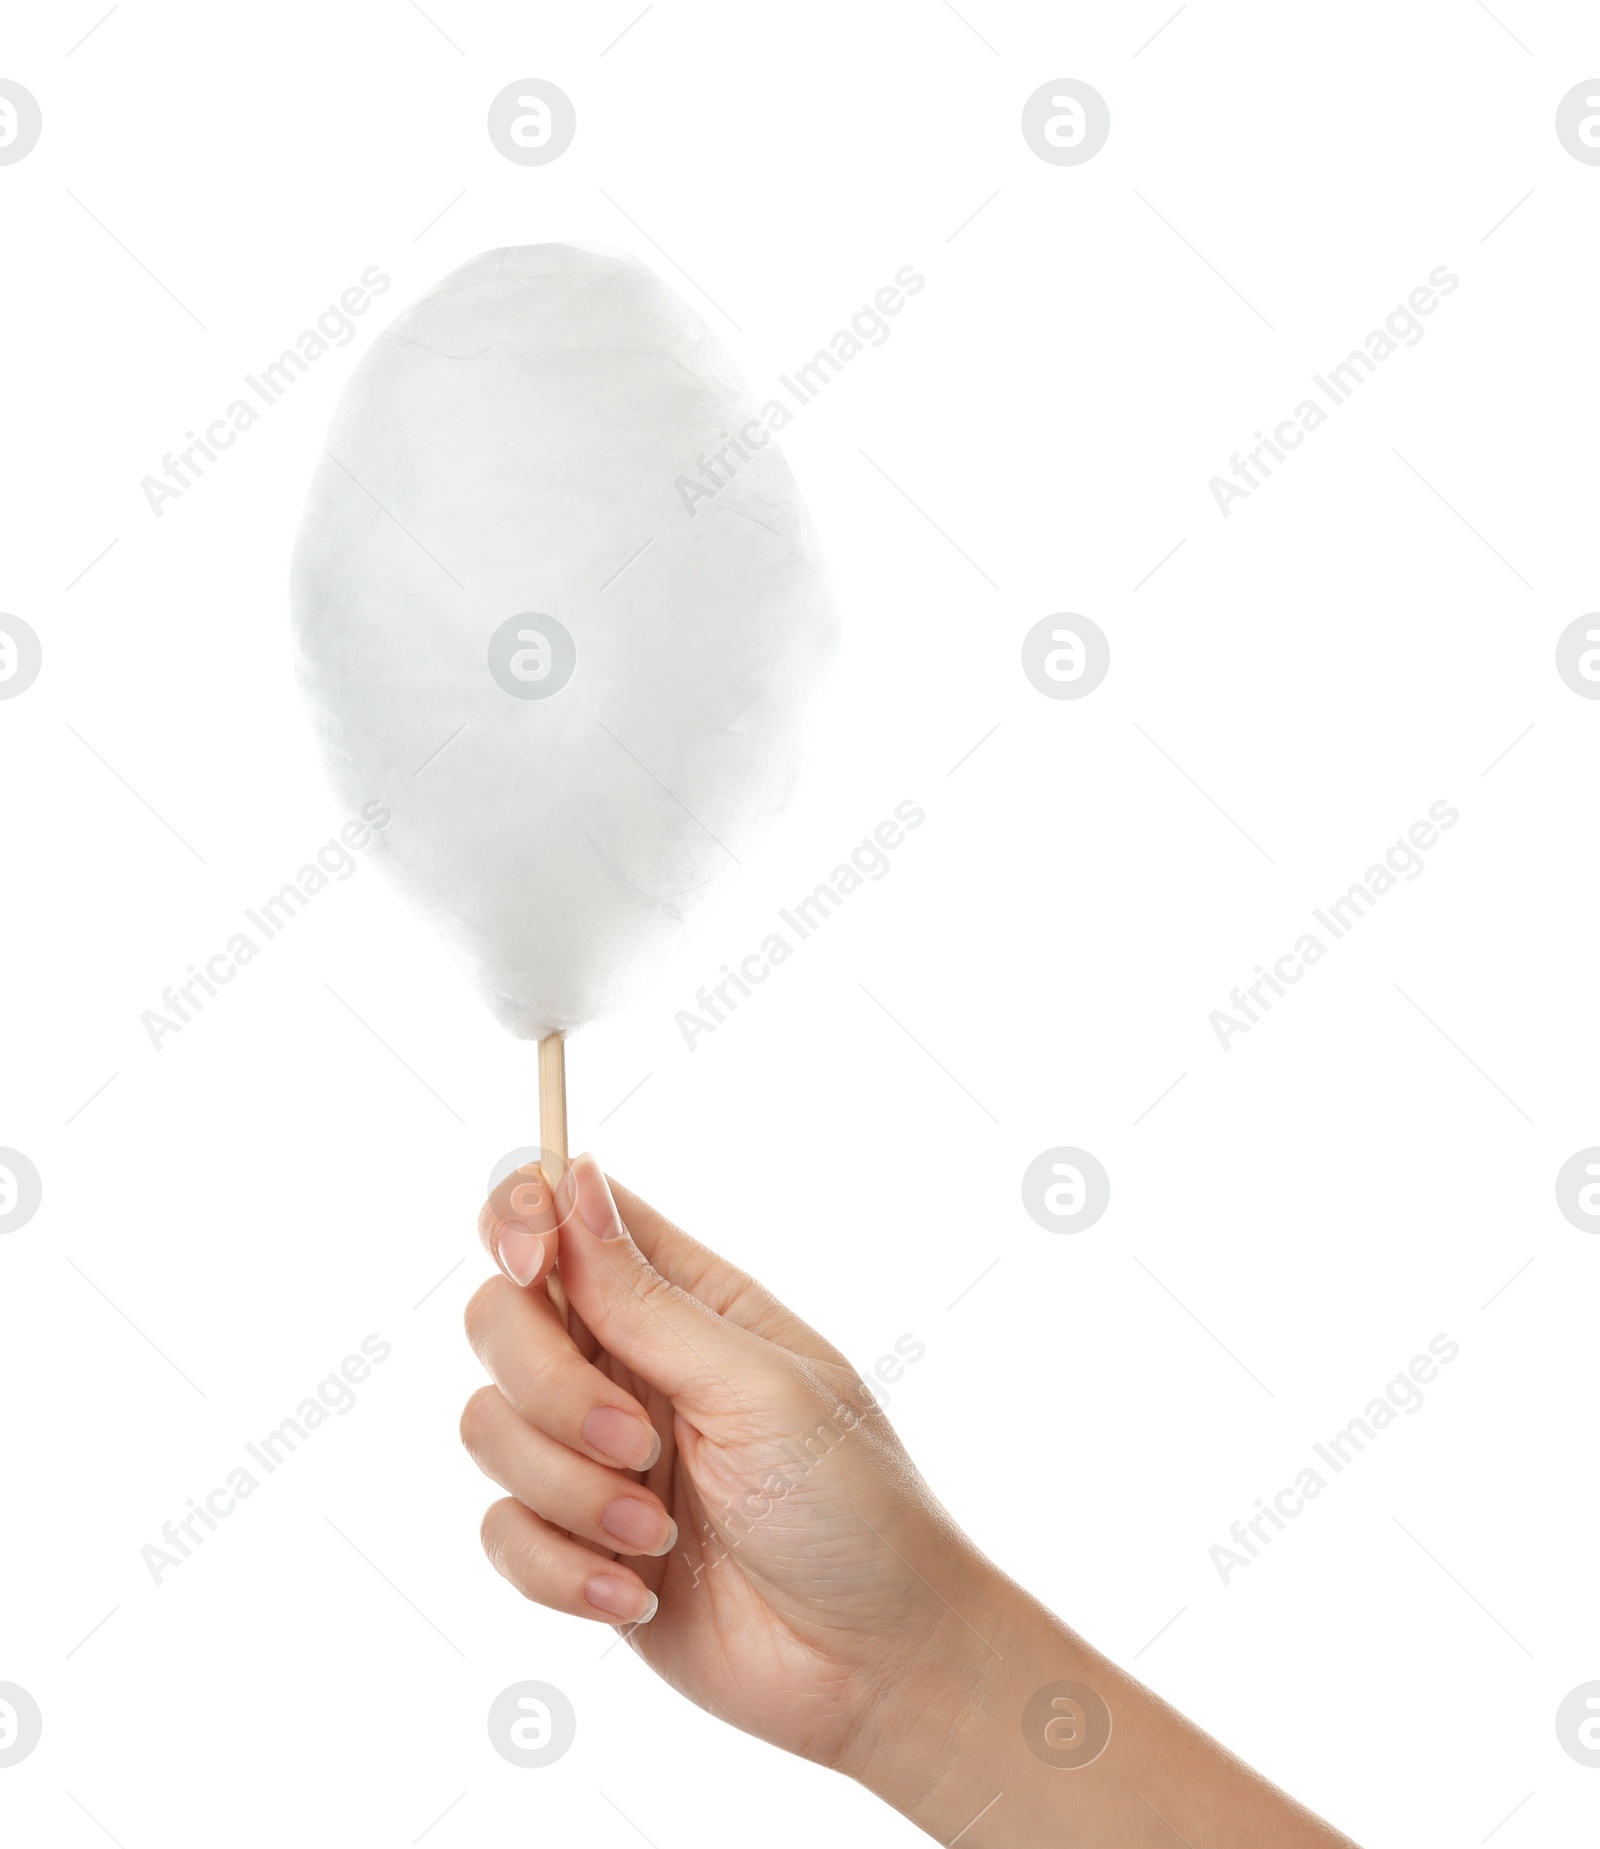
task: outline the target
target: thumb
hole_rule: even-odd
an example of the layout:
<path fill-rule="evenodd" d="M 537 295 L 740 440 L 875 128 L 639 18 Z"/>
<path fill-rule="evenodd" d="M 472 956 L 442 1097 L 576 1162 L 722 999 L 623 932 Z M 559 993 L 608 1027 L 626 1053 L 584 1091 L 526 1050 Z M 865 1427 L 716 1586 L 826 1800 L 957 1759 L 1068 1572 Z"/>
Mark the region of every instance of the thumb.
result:
<path fill-rule="evenodd" d="M 772 1399 L 787 1356 L 761 1337 L 734 1324 L 654 1269 L 623 1222 L 608 1182 L 596 1159 L 586 1152 L 570 1165 L 555 1194 L 560 1221 L 559 1272 L 573 1306 L 605 1349 L 668 1396 L 694 1423 L 758 1407 Z"/>

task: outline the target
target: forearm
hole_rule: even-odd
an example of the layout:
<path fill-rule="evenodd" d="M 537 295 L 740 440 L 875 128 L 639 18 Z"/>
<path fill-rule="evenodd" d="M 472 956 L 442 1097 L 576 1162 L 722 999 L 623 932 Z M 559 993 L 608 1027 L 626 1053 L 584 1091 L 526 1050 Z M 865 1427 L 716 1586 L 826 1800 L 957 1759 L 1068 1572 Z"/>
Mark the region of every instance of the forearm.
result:
<path fill-rule="evenodd" d="M 970 1849 L 1170 1848 L 1180 1840 L 1194 1849 L 1353 1849 L 1349 1839 L 1314 1817 L 1089 1646 L 989 1564 L 973 1554 L 962 1565 L 958 1584 L 939 1589 L 961 1610 L 942 1619 L 920 1662 L 885 1693 L 870 1730 L 876 1743 L 857 1777 L 937 1841 Z"/>

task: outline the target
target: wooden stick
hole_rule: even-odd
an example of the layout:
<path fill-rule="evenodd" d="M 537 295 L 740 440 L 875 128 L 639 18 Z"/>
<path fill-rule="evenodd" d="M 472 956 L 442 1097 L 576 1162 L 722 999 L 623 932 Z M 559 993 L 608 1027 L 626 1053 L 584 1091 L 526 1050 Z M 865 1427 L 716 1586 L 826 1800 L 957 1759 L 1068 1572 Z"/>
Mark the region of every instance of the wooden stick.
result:
<path fill-rule="evenodd" d="M 538 1049 L 541 1167 L 547 1185 L 554 1193 L 565 1173 L 568 1157 L 564 1046 L 564 1034 L 556 1031 L 540 1039 Z M 559 1277 L 552 1271 L 547 1280 L 548 1293 L 565 1328 L 569 1322 L 568 1303 Z"/>

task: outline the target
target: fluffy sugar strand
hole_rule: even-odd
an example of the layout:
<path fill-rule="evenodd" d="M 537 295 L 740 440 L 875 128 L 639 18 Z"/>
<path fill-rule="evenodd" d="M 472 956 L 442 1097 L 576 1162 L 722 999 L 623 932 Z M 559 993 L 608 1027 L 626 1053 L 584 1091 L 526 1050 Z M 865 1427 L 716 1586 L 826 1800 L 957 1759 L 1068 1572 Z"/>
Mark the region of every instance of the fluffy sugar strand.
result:
<path fill-rule="evenodd" d="M 817 541 L 784 458 L 770 440 L 731 452 L 727 433 L 762 427 L 750 392 L 700 317 L 638 261 L 591 248 L 543 245 L 489 252 L 460 268 L 398 317 L 355 368 L 332 423 L 305 509 L 292 570 L 299 671 L 322 753 L 342 802 L 380 798 L 392 814 L 373 851 L 398 888 L 437 925 L 505 1027 L 524 1038 L 571 1030 L 622 1004 L 678 944 L 696 908 L 791 797 L 806 714 L 831 664 L 837 626 Z M 719 451 L 737 465 L 714 496 L 684 494 L 702 456 Z"/>

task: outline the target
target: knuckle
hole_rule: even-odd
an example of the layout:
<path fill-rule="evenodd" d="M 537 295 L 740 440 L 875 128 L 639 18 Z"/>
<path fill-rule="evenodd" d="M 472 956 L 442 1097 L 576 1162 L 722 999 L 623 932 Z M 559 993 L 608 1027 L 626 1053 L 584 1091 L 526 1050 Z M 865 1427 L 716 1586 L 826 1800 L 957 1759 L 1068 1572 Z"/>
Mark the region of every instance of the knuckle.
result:
<path fill-rule="evenodd" d="M 464 1324 L 469 1341 L 476 1351 L 485 1342 L 498 1322 L 504 1307 L 504 1300 L 508 1287 L 506 1280 L 497 1273 L 484 1281 L 468 1300 L 463 1313 Z"/>
<path fill-rule="evenodd" d="M 469 1453 L 476 1457 L 482 1450 L 498 1410 L 499 1392 L 494 1386 L 486 1385 L 473 1393 L 464 1405 L 459 1422 L 459 1431 L 462 1444 Z"/>
<path fill-rule="evenodd" d="M 497 1571 L 503 1572 L 504 1546 L 506 1537 L 505 1516 L 505 1503 L 500 1501 L 492 1504 L 486 1509 L 480 1523 L 480 1541 L 486 1555 Z"/>
<path fill-rule="evenodd" d="M 548 1551 L 537 1536 L 527 1536 L 517 1518 L 517 1505 L 508 1498 L 490 1505 L 480 1523 L 480 1540 L 487 1558 L 496 1571 L 527 1598 L 537 1600 L 539 1583 L 548 1565 Z"/>
<path fill-rule="evenodd" d="M 511 1404 L 526 1416 L 537 1406 L 557 1392 L 566 1374 L 566 1358 L 559 1349 L 537 1339 L 519 1342 L 507 1359 L 508 1365 L 504 1376 Z"/>
<path fill-rule="evenodd" d="M 795 1357 L 782 1369 L 782 1381 L 788 1403 L 795 1412 L 813 1419 L 842 1418 L 850 1422 L 850 1430 L 882 1414 L 875 1395 L 849 1364 L 828 1364 L 806 1357 Z"/>
<path fill-rule="evenodd" d="M 664 1312 L 675 1307 L 686 1296 L 678 1287 L 642 1260 L 630 1281 L 636 1297 L 651 1311 Z"/>
<path fill-rule="evenodd" d="M 631 1333 L 648 1335 L 659 1330 L 664 1321 L 678 1321 L 682 1303 L 694 1301 L 640 1258 L 617 1270 L 617 1287 L 603 1292 L 595 1304 L 590 1326 L 603 1345 L 626 1340 Z"/>

